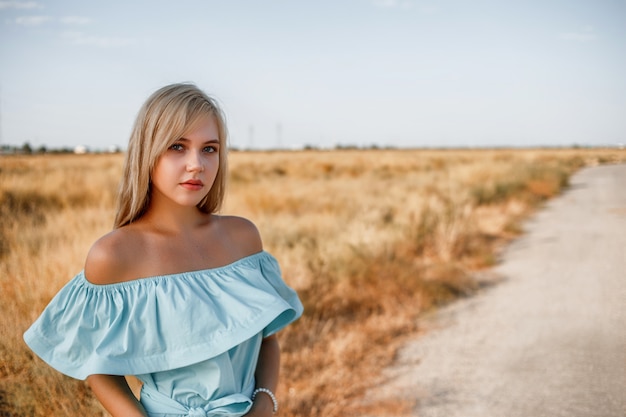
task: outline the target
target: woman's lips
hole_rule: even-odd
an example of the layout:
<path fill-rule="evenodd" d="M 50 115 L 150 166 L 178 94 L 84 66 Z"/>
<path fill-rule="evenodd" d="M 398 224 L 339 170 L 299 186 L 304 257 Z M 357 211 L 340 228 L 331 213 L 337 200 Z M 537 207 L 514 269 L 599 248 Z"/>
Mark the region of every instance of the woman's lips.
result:
<path fill-rule="evenodd" d="M 188 180 L 180 184 L 183 188 L 194 191 L 202 189 L 204 185 L 202 181 L 198 180 Z"/>

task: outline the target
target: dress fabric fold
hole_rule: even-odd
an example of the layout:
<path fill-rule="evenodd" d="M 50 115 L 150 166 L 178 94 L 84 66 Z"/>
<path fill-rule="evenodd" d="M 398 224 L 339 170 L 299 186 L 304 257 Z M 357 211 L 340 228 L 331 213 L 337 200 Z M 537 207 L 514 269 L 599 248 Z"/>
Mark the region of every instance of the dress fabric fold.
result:
<path fill-rule="evenodd" d="M 295 291 L 284 283 L 276 258 L 264 251 L 241 259 L 223 267 L 145 278 L 108 285 L 96 285 L 89 282 L 82 271 L 63 287 L 24 335 L 25 341 L 32 350 L 52 367 L 73 378 L 84 379 L 91 374 L 136 375 L 144 384 L 146 400 L 163 396 L 175 399 L 186 410 L 204 411 L 206 415 L 243 415 L 242 409 L 250 406 L 237 395 L 249 396 L 254 386 L 254 369 L 262 338 L 273 334 L 301 316 L 303 307 Z M 155 413 L 149 415 L 185 416 L 189 413 Z M 220 411 L 205 408 L 211 403 L 220 404 Z"/>

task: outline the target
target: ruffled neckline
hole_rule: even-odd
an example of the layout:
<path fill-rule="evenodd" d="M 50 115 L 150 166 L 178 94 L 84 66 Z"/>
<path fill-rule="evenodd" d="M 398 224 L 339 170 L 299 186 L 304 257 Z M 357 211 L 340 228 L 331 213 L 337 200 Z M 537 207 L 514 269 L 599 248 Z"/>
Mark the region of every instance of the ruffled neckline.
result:
<path fill-rule="evenodd" d="M 78 275 L 81 279 L 86 287 L 90 287 L 94 289 L 101 289 L 121 287 L 130 287 L 138 285 L 148 284 L 164 280 L 186 278 L 210 275 L 221 274 L 240 267 L 246 264 L 252 264 L 260 258 L 267 258 L 274 259 L 272 255 L 266 251 L 262 251 L 241 258 L 227 264 L 221 266 L 204 268 L 196 270 L 185 271 L 176 273 L 162 274 L 136 278 L 128 281 L 124 281 L 108 284 L 97 284 L 90 282 L 85 275 L 85 271 L 81 270 Z"/>
<path fill-rule="evenodd" d="M 63 287 L 24 336 L 26 342 L 36 354 L 56 369 L 74 378 L 83 379 L 90 374 L 103 373 L 122 375 L 135 375 L 174 369 L 200 362 L 217 356 L 260 333 L 265 337 L 276 332 L 300 316 L 303 309 L 297 294 L 284 283 L 277 260 L 270 254 L 264 251 L 240 259 L 227 265 L 195 271 L 142 278 L 131 281 L 102 285 L 89 283 L 82 271 Z"/>

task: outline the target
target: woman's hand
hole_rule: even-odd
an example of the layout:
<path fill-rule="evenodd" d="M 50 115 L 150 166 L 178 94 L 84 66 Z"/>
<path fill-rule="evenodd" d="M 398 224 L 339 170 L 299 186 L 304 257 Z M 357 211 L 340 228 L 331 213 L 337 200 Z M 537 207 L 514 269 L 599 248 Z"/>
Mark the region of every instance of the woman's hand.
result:
<path fill-rule="evenodd" d="M 274 405 L 269 396 L 262 393 L 258 393 L 255 398 L 254 402 L 249 412 L 244 417 L 269 417 L 273 415 L 273 409 Z"/>

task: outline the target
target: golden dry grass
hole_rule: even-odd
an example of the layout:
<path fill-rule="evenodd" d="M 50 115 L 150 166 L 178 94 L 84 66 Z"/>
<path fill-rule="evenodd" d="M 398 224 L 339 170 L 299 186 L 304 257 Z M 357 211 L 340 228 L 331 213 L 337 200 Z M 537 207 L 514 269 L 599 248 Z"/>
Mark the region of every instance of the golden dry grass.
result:
<path fill-rule="evenodd" d="M 625 150 L 447 150 L 437 151 L 401 150 L 233 153 L 230 160 L 231 181 L 224 212 L 242 215 L 254 221 L 260 229 L 267 249 L 279 258 L 287 282 L 298 290 L 305 306 L 305 316 L 279 334 L 283 351 L 282 378 L 278 393 L 283 417 L 363 415 L 365 406 L 361 398 L 366 389 L 380 383 L 380 371 L 393 360 L 396 350 L 404 338 L 419 331 L 419 314 L 460 297 L 470 295 L 483 285 L 474 273 L 495 263 L 502 245 L 520 233 L 520 221 L 542 202 L 562 191 L 572 173 L 583 166 L 626 161 Z M 0 412 L 0 416 L 51 416 L 106 415 L 84 384 L 56 373 L 31 354 L 22 341 L 22 334 L 60 287 L 80 269 L 91 243 L 111 228 L 114 214 L 114 195 L 122 164 L 121 155 L 35 156 L 0 157 Z M 401 415 L 412 404 L 368 404 L 369 409 L 387 410 L 389 415 Z"/>

